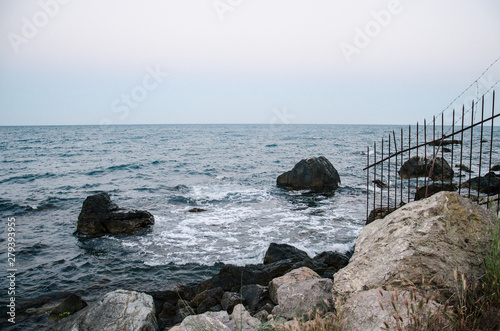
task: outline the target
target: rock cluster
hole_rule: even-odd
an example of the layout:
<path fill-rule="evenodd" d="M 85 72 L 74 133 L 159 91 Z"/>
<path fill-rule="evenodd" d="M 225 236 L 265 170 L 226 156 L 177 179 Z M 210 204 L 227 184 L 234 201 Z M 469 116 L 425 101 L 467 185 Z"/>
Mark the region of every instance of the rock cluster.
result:
<path fill-rule="evenodd" d="M 77 231 L 79 234 L 88 235 L 96 237 L 102 236 L 108 234 L 129 234 L 145 228 L 154 224 L 154 216 L 147 211 L 136 210 L 132 210 L 120 208 L 112 202 L 108 194 L 103 192 L 87 197 L 83 203 L 82 209 L 79 215 L 77 225 Z"/>
<path fill-rule="evenodd" d="M 439 181 L 443 179 L 445 180 L 449 180 L 453 178 L 454 172 L 448 162 L 444 159 L 440 157 L 435 158 L 431 157 L 414 156 L 412 157 L 402 165 L 399 171 L 400 177 L 404 179 L 410 178 L 427 177 Z"/>

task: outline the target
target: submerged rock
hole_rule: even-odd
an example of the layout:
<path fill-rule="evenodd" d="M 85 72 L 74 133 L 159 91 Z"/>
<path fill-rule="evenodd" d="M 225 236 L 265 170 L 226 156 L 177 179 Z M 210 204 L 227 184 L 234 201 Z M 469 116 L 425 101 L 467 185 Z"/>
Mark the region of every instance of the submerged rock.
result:
<path fill-rule="evenodd" d="M 155 309 L 152 297 L 146 294 L 134 291 L 116 290 L 105 295 L 95 302 L 71 316 L 62 320 L 54 326 L 53 330 L 59 331 L 76 330 L 96 330 L 119 331 L 133 331 L 137 330 L 146 331 L 157 331 L 157 323 L 155 315 Z"/>
<path fill-rule="evenodd" d="M 103 192 L 87 197 L 83 203 L 82 209 L 79 215 L 77 225 L 77 232 L 81 234 L 97 237 L 109 234 L 129 234 L 154 224 L 154 216 L 147 211 L 123 209 L 114 204 L 107 193 Z"/>
<path fill-rule="evenodd" d="M 293 169 L 280 175 L 277 179 L 277 186 L 286 187 L 299 190 L 306 189 L 317 191 L 330 190 L 337 189 L 341 181 L 338 172 L 328 160 L 323 156 L 318 157 L 312 157 L 302 160 L 295 165 Z"/>
<path fill-rule="evenodd" d="M 435 160 L 431 157 L 414 156 L 407 161 L 403 164 L 398 172 L 401 178 L 405 179 L 409 178 L 428 177 L 434 180 L 449 180 L 453 178 L 454 172 L 453 170 L 446 160 L 440 157 L 436 157 Z"/>

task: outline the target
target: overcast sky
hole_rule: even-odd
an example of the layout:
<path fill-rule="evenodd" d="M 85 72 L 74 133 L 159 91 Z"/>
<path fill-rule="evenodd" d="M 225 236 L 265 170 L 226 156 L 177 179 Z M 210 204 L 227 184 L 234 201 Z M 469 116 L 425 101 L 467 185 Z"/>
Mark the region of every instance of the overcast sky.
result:
<path fill-rule="evenodd" d="M 492 63 L 500 57 L 500 1 L 430 0 L 366 0 L 105 0 L 0 0 L 0 125 L 233 123 L 413 124 L 442 111 Z M 500 80 L 499 60 L 476 85 L 455 102 L 456 106 L 489 89 Z"/>

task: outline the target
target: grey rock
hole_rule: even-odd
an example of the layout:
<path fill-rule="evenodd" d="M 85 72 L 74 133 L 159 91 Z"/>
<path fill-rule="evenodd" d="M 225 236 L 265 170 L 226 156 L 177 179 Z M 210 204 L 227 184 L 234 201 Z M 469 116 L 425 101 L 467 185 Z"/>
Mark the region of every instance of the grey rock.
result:
<path fill-rule="evenodd" d="M 234 331 L 235 327 L 231 327 L 230 317 L 226 311 L 222 311 L 218 312 L 207 312 L 203 314 L 197 315 L 192 315 L 185 318 L 179 326 L 174 327 L 169 330 L 172 331 L 214 331 Z"/>
<path fill-rule="evenodd" d="M 283 276 L 275 278 L 269 283 L 269 295 L 271 299 L 275 304 L 279 304 L 278 293 L 279 288 L 284 285 L 310 279 L 317 279 L 321 278 L 317 273 L 310 269 L 306 267 L 301 267 L 303 268 L 296 269 L 289 272 Z"/>
<path fill-rule="evenodd" d="M 466 189 L 472 189 L 489 195 L 498 194 L 500 191 L 500 178 L 494 172 L 490 172 L 485 175 L 480 177 L 476 177 L 466 181 L 465 183 L 462 183 L 461 188 Z"/>
<path fill-rule="evenodd" d="M 427 186 L 419 187 L 416 192 L 414 200 L 417 201 L 423 199 L 432 195 L 438 192 L 444 191 L 448 191 L 452 192 L 457 190 L 458 189 L 457 185 L 456 185 L 452 183 L 434 183 Z"/>
<path fill-rule="evenodd" d="M 440 157 L 436 157 L 435 160 L 431 157 L 414 156 L 412 157 L 402 165 L 398 172 L 401 178 L 405 179 L 409 178 L 428 177 L 434 180 L 442 180 L 440 179 L 448 180 L 452 179 L 454 174 L 453 170 L 449 164 L 446 160 Z"/>
<path fill-rule="evenodd" d="M 302 261 L 309 258 L 307 253 L 292 246 L 287 244 L 283 244 L 271 243 L 266 252 L 264 258 L 264 264 L 268 264 L 276 262 L 287 259 L 291 259 L 293 263 Z"/>
<path fill-rule="evenodd" d="M 277 179 L 277 185 L 283 187 L 287 187 L 300 190 L 303 189 L 316 190 L 314 191 L 332 190 L 337 188 L 341 182 L 340 177 L 337 171 L 329 161 L 323 156 L 318 157 L 312 157 L 302 160 L 295 165 L 293 169 L 280 175 Z"/>
<path fill-rule="evenodd" d="M 145 331 L 151 331 L 158 330 L 153 299 L 150 295 L 133 291 L 117 290 L 106 294 L 95 302 L 71 316 L 62 320 L 58 323 L 54 325 L 53 330 L 60 331 L 96 330 L 115 331 L 132 331 L 136 330 Z"/>
<path fill-rule="evenodd" d="M 270 300 L 269 295 L 268 287 L 255 284 L 247 285 L 242 287 L 241 291 L 241 295 L 243 299 L 245 305 L 251 313 L 255 313 L 266 303 L 266 300 Z"/>
<path fill-rule="evenodd" d="M 239 294 L 235 292 L 225 292 L 222 298 L 221 303 L 222 308 L 229 313 L 231 313 L 236 305 L 242 302 L 241 298 L 240 294 Z"/>
<path fill-rule="evenodd" d="M 333 310 L 332 283 L 331 279 L 320 278 L 322 279 L 311 279 L 285 284 L 279 287 L 277 295 L 279 304 L 273 310 L 273 314 L 289 319 L 295 318 L 308 320 L 308 316 L 314 316 L 315 312 L 322 314 Z"/>
<path fill-rule="evenodd" d="M 261 323 L 258 319 L 251 316 L 249 312 L 245 310 L 244 306 L 241 304 L 239 304 L 234 307 L 233 313 L 231 315 L 231 319 L 236 326 L 236 330 L 241 331 L 252 331 L 256 330 Z"/>
<path fill-rule="evenodd" d="M 78 234 L 88 235 L 96 237 L 102 236 L 108 234 L 126 234 L 133 233 L 154 224 L 154 216 L 150 213 L 146 211 L 136 210 L 132 210 L 120 208 L 112 202 L 108 194 L 103 192 L 87 197 L 83 203 L 82 209 L 78 217 L 77 230 Z"/>
<path fill-rule="evenodd" d="M 404 290 L 412 286 L 416 286 L 426 291 L 443 293 L 443 297 L 450 297 L 455 290 L 454 271 L 458 266 L 458 272 L 474 277 L 480 277 L 483 273 L 483 257 L 491 242 L 490 228 L 494 222 L 494 217 L 491 212 L 454 192 L 439 192 L 429 198 L 407 204 L 385 217 L 364 227 L 356 240 L 355 251 L 348 265 L 335 274 L 333 292 L 336 301 L 343 302 L 354 292 L 376 288 L 383 288 L 387 290 Z"/>

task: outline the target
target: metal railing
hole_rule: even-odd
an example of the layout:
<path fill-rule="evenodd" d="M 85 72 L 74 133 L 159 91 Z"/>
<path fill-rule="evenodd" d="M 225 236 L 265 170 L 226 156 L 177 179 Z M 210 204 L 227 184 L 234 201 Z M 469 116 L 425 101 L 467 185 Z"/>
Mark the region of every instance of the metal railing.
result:
<path fill-rule="evenodd" d="M 422 199 L 442 190 L 453 191 L 491 207 L 494 203 L 498 214 L 500 207 L 499 195 L 500 183 L 500 175 L 496 175 L 493 171 L 500 171 L 500 137 L 495 134 L 494 120 L 500 115 L 495 112 L 495 91 L 484 95 L 478 100 L 472 102 L 471 107 L 466 110 L 464 105 L 458 117 L 454 109 L 446 124 L 443 111 L 440 122 L 434 117 L 430 125 L 424 120 L 423 127 L 417 123 L 415 127 L 410 125 L 406 132 L 402 127 L 398 138 L 395 130 L 382 140 L 379 146 L 374 142 L 373 149 L 367 148 L 367 166 L 363 169 L 366 171 L 367 199 L 366 205 L 367 219 L 379 218 L 390 212 L 399 206 L 414 200 Z"/>

